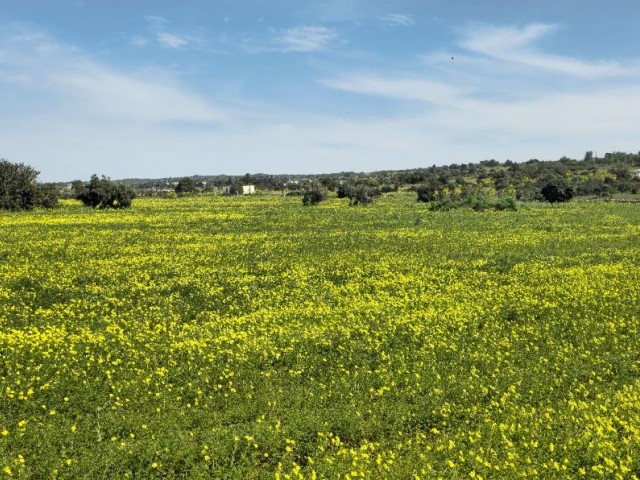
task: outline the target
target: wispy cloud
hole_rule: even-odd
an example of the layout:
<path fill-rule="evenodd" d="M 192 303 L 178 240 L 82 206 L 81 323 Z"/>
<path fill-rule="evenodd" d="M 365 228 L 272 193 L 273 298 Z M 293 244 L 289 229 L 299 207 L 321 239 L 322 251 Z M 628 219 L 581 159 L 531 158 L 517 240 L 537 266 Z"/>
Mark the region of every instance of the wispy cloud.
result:
<path fill-rule="evenodd" d="M 244 53 L 255 54 L 272 52 L 283 53 L 316 53 L 330 50 L 340 37 L 337 31 L 323 26 L 298 26 L 282 29 L 269 28 L 267 34 L 262 36 L 246 35 L 242 37 L 224 36 L 226 46 L 237 49 Z"/>
<path fill-rule="evenodd" d="M 470 27 L 465 31 L 460 45 L 467 50 L 499 60 L 528 67 L 569 75 L 594 78 L 601 77 L 612 77 L 629 74 L 630 70 L 615 62 L 599 61 L 589 62 L 576 58 L 545 53 L 536 48 L 536 41 L 557 31 L 558 25 L 551 24 L 533 23 L 523 27 L 513 26 L 493 26 L 487 25 Z"/>
<path fill-rule="evenodd" d="M 555 154 L 580 155 L 574 148 L 633 149 L 634 130 L 640 119 L 640 89 L 637 84 L 638 60 L 633 58 L 624 63 L 583 59 L 549 53 L 538 46 L 541 39 L 556 32 L 559 27 L 545 24 L 531 24 L 523 26 L 475 26 L 461 31 L 460 47 L 464 50 L 453 55 L 439 50 L 422 55 L 422 64 L 415 64 L 403 74 L 347 72 L 321 80 L 321 84 L 333 89 L 395 100 L 397 105 L 396 114 L 387 115 L 386 122 L 389 135 L 407 140 L 416 149 L 424 146 L 400 132 L 410 133 L 428 140 L 430 152 L 441 151 L 449 161 L 456 161 L 456 157 L 474 158 L 473 151 L 492 149 L 492 157 L 519 160 L 533 157 L 548 158 Z"/>
<path fill-rule="evenodd" d="M 157 39 L 160 44 L 165 47 L 175 49 L 179 49 L 188 45 L 189 45 L 189 40 L 185 36 L 181 35 L 173 34 L 166 32 L 157 32 Z"/>
<path fill-rule="evenodd" d="M 422 101 L 437 104 L 448 104 L 460 97 L 462 93 L 459 89 L 441 82 L 425 80 L 411 76 L 401 77 L 388 77 L 372 74 L 355 74 L 332 79 L 325 79 L 320 82 L 331 88 L 362 94 L 368 94 L 398 99 Z"/>
<path fill-rule="evenodd" d="M 170 20 L 160 16 L 149 15 L 144 17 L 147 24 L 147 29 L 155 38 L 157 44 L 164 48 L 177 50 L 187 48 L 198 49 L 203 47 L 207 43 L 201 35 L 190 32 L 184 33 L 176 33 L 169 30 Z M 149 43 L 145 37 L 135 36 L 131 43 L 138 47 L 145 46 Z"/>
<path fill-rule="evenodd" d="M 140 35 L 134 35 L 130 40 L 131 45 L 135 47 L 140 48 L 144 47 L 148 45 L 148 39 Z"/>
<path fill-rule="evenodd" d="M 555 94 L 587 94 L 601 88 L 611 88 L 610 79 L 615 78 L 623 84 L 640 75 L 640 62 L 635 58 L 623 64 L 611 61 L 585 61 L 572 57 L 555 55 L 539 49 L 536 44 L 542 38 L 555 32 L 559 28 L 555 25 L 535 23 L 523 26 L 473 26 L 459 31 L 461 38 L 459 44 L 465 51 L 452 56 L 449 52 L 435 51 L 421 56 L 424 68 L 402 75 L 391 75 L 383 73 L 344 73 L 335 77 L 321 80 L 322 85 L 335 89 L 402 100 L 417 100 L 445 106 L 452 105 L 459 106 L 462 102 L 466 105 L 487 100 L 492 102 L 527 101 Z"/>
<path fill-rule="evenodd" d="M 213 122 L 221 119 L 221 113 L 212 108 L 205 100 L 191 93 L 169 78 L 152 73 L 127 73 L 99 64 L 75 48 L 55 41 L 43 34 L 13 36 L 3 40 L 11 46 L 11 53 L 0 64 L 2 68 L 13 73 L 13 79 L 21 79 L 24 86 L 31 89 L 56 92 L 57 102 L 64 102 L 66 109 L 80 115 L 87 115 L 105 121 L 123 119 L 132 122 L 143 122 L 158 123 L 176 121 L 201 122 Z"/>
<path fill-rule="evenodd" d="M 321 26 L 299 26 L 283 30 L 277 31 L 273 39 L 273 45 L 275 49 L 287 52 L 314 52 L 321 51 L 327 48 L 338 36 L 336 32 L 328 28 Z"/>
<path fill-rule="evenodd" d="M 387 14 L 378 18 L 385 23 L 390 26 L 397 27 L 407 27 L 411 26 L 415 24 L 415 20 L 411 15 L 399 14 Z"/>
<path fill-rule="evenodd" d="M 36 31 L 0 29 L 0 154 L 12 160 L 29 163 L 43 172 L 42 179 L 87 178 L 93 172 L 119 177 L 180 175 L 196 173 L 301 172 L 409 168 L 433 163 L 470 162 L 488 158 L 520 160 L 582 155 L 585 150 L 637 150 L 637 127 L 640 123 L 640 87 L 632 73 L 637 60 L 602 62 L 558 55 L 541 41 L 560 30 L 556 25 L 531 24 L 522 26 L 473 26 L 458 31 L 458 42 L 438 46 L 403 63 L 406 57 L 385 60 L 381 54 L 373 61 L 331 55 L 314 62 L 312 73 L 325 89 L 299 83 L 301 100 L 292 99 L 286 85 L 278 85 L 284 93 L 270 97 L 234 71 L 216 85 L 184 84 L 194 77 L 183 75 L 180 80 L 161 67 L 132 69 L 105 63 L 103 55 L 95 55 Z M 265 30 L 242 45 L 242 31 L 231 32 L 226 51 L 250 53 L 342 52 L 337 48 L 348 34 L 319 25 L 276 30 Z M 181 36 L 190 42 L 193 31 L 175 28 L 167 19 L 151 18 L 140 37 L 158 46 L 158 33 Z M 591 67 L 624 66 L 614 77 Z M 383 9 L 368 17 L 379 24 Z M 251 57 L 232 61 L 254 63 Z M 303 83 L 308 76 L 298 75 L 295 80 Z"/>
<path fill-rule="evenodd" d="M 131 76 L 90 63 L 67 72 L 52 72 L 50 78 L 54 83 L 70 97 L 77 99 L 76 108 L 82 104 L 82 110 L 90 111 L 92 115 L 98 115 L 106 119 L 122 119 L 128 122 L 145 122 L 156 123 L 180 121 L 185 122 L 214 122 L 221 119 L 221 114 L 210 107 L 206 101 L 170 83 L 148 78 Z"/>

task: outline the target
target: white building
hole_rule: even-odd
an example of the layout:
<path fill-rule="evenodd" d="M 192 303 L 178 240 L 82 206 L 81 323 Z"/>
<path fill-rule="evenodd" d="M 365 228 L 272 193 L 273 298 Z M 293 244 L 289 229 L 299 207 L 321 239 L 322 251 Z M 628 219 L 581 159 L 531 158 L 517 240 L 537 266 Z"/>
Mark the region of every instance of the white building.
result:
<path fill-rule="evenodd" d="M 242 194 L 245 195 L 255 194 L 256 193 L 255 186 L 253 185 L 242 185 Z M 232 186 L 223 186 L 222 189 L 222 193 L 226 195 L 228 195 L 232 193 Z"/>

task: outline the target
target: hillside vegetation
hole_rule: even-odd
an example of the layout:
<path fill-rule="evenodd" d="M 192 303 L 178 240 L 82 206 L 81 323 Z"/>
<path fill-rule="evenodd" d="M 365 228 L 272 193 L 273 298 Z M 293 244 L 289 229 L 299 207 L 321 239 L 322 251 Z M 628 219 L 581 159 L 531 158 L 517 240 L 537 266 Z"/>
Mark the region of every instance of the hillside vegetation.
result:
<path fill-rule="evenodd" d="M 294 192 L 316 186 L 340 193 L 340 188 L 367 187 L 384 192 L 395 191 L 400 187 L 423 188 L 441 192 L 445 189 L 449 192 L 460 191 L 464 196 L 473 194 L 476 189 L 490 190 L 501 196 L 510 196 L 522 201 L 543 200 L 542 189 L 551 181 L 562 180 L 577 196 L 598 198 L 640 193 L 640 154 L 616 152 L 607 154 L 603 157 L 594 156 L 593 152 L 587 152 L 582 160 L 564 157 L 556 161 L 534 159 L 520 163 L 509 161 L 484 160 L 478 163 L 454 163 L 424 168 L 370 172 L 346 172 L 311 175 L 286 175 L 246 174 L 242 176 L 216 175 L 199 175 L 191 177 L 156 179 L 131 179 L 123 181 L 136 189 L 140 195 L 155 195 L 173 191 L 177 193 L 205 191 L 219 191 L 226 186 L 232 193 L 241 191 L 241 185 L 253 184 L 260 190 L 276 190 L 284 192 Z"/>

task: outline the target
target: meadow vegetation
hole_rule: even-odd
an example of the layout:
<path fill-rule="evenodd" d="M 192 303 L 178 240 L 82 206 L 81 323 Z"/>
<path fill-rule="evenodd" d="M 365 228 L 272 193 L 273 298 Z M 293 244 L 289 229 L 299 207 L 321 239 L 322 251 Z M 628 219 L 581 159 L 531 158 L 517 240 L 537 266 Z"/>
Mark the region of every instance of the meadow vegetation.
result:
<path fill-rule="evenodd" d="M 344 199 L 330 198 L 310 209 L 297 198 L 275 196 L 140 198 L 128 209 L 86 209 L 77 201 L 65 201 L 60 209 L 0 213 L 0 475 L 9 478 L 343 478 L 478 478 L 640 478 L 640 209 L 637 204 L 571 202 L 559 205 L 531 203 L 514 211 L 431 210 L 410 192 L 385 193 L 370 206 L 349 207 Z"/>

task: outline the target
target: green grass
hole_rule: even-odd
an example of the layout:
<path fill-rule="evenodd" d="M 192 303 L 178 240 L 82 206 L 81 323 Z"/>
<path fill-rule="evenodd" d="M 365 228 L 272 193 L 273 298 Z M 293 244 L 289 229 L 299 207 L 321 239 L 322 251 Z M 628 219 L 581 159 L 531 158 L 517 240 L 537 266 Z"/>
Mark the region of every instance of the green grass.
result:
<path fill-rule="evenodd" d="M 640 475 L 640 361 L 638 335 L 640 279 L 640 207 L 630 204 L 575 202 L 565 205 L 526 204 L 516 212 L 431 212 L 410 193 L 388 194 L 369 207 L 348 207 L 345 200 L 332 199 L 315 207 L 302 207 L 300 198 L 262 197 L 139 199 L 126 211 L 92 211 L 68 201 L 60 210 L 0 214 L 0 469 L 0 475 L 28 478 L 360 478 L 595 478 L 632 478 Z"/>

